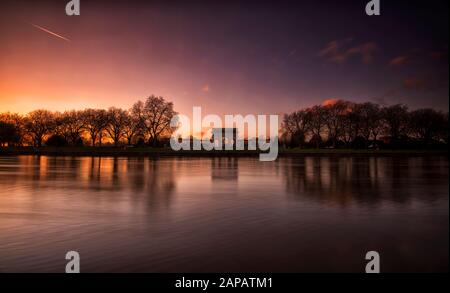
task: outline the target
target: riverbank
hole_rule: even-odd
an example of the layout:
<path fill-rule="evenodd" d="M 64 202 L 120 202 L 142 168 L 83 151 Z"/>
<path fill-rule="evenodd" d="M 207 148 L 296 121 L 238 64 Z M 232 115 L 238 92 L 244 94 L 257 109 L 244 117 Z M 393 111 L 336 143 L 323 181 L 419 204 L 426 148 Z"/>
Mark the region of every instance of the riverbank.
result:
<path fill-rule="evenodd" d="M 162 157 L 166 156 L 195 157 L 251 157 L 260 155 L 260 151 L 251 151 L 247 150 L 237 151 L 174 151 L 169 148 L 157 148 L 145 147 L 133 148 L 111 147 L 43 147 L 39 148 L 29 147 L 15 147 L 11 148 L 0 148 L 0 155 L 35 155 L 58 156 L 127 156 Z M 447 155 L 449 151 L 444 149 L 438 150 L 425 149 L 411 150 L 368 150 L 364 149 L 360 150 L 356 149 L 301 149 L 280 149 L 278 155 L 283 156 L 323 155 L 381 155 Z"/>

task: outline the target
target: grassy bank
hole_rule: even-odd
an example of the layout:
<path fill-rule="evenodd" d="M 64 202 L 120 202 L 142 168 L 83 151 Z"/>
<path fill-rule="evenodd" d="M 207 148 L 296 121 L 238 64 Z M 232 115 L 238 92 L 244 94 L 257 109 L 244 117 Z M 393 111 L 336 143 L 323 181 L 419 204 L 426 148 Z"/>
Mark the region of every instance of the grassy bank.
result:
<path fill-rule="evenodd" d="M 242 151 L 174 151 L 169 148 L 153 148 L 149 147 L 131 148 L 99 147 L 43 147 L 39 148 L 27 147 L 12 147 L 10 148 L 0 148 L 0 155 L 37 155 L 60 156 L 174 156 L 197 157 L 206 157 L 241 156 L 245 157 L 258 156 L 260 151 L 250 151 L 246 150 Z M 414 150 L 368 150 L 346 149 L 279 149 L 279 156 L 323 155 L 447 155 L 449 150 L 432 150 L 428 149 Z"/>

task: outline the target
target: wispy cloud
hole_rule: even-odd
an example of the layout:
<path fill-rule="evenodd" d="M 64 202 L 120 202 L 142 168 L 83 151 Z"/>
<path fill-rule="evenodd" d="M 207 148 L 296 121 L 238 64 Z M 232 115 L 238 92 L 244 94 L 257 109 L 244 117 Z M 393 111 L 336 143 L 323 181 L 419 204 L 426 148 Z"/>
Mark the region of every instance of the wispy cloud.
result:
<path fill-rule="evenodd" d="M 63 36 L 49 30 L 41 26 L 31 23 L 29 24 L 31 25 L 38 29 L 47 33 L 63 40 L 69 42 L 71 42 L 71 40 Z"/>
<path fill-rule="evenodd" d="M 323 57 L 330 61 L 337 63 L 341 63 L 345 61 L 347 57 L 346 57 L 345 53 L 342 48 L 343 44 L 341 42 L 337 41 L 332 41 L 327 44 L 322 50 L 321 49 L 318 56 Z"/>
<path fill-rule="evenodd" d="M 389 65 L 393 67 L 401 67 L 407 65 L 415 66 L 416 65 L 424 65 L 429 64 L 433 61 L 438 62 L 445 62 L 448 57 L 448 49 L 437 48 L 430 51 L 419 48 L 416 48 L 409 51 L 410 52 L 405 52 L 393 58 L 389 61 Z"/>
<path fill-rule="evenodd" d="M 432 86 L 429 81 L 425 78 L 421 77 L 409 77 L 403 80 L 403 85 L 405 89 L 409 90 L 413 90 L 422 91 L 427 90 L 432 88 Z"/>
<path fill-rule="evenodd" d="M 410 62 L 410 58 L 407 56 L 398 56 L 390 60 L 389 65 L 392 66 L 403 66 L 409 63 Z"/>
<path fill-rule="evenodd" d="M 347 50 L 347 55 L 349 56 L 358 55 L 361 57 L 361 61 L 365 64 L 369 64 L 373 61 L 374 55 L 375 52 L 378 51 L 378 46 L 376 43 L 372 42 L 367 42 L 355 47 L 351 48 Z"/>
<path fill-rule="evenodd" d="M 341 41 L 333 41 L 328 43 L 324 48 L 319 51 L 319 56 L 322 57 L 331 62 L 338 63 L 343 63 L 349 59 L 354 56 L 359 57 L 362 63 L 366 64 L 370 64 L 373 60 L 375 52 L 378 51 L 378 45 L 373 42 L 368 42 L 357 45 L 350 45 L 353 43 L 353 39 L 349 38 Z"/>

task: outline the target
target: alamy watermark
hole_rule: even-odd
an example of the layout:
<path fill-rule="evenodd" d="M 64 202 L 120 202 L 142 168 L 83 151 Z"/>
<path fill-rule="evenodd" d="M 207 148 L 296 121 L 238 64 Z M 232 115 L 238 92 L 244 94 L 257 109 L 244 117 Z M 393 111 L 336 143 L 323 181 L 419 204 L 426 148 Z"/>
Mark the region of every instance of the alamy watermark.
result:
<path fill-rule="evenodd" d="M 365 9 L 366 13 L 368 16 L 372 16 L 374 15 L 378 16 L 381 14 L 380 7 L 380 0 L 370 0 L 366 5 Z"/>
<path fill-rule="evenodd" d="M 170 126 L 177 129 L 171 136 L 170 141 L 171 148 L 176 151 L 183 150 L 205 151 L 238 150 L 259 150 L 264 152 L 259 155 L 260 161 L 273 161 L 277 159 L 278 155 L 278 115 L 246 115 L 245 117 L 241 115 L 225 115 L 225 122 L 219 115 L 209 114 L 202 118 L 201 107 L 193 107 L 192 121 L 188 116 L 181 114 L 175 116 L 171 119 Z M 241 136 L 246 129 L 247 135 Z M 200 136 L 201 137 L 194 138 L 195 133 Z M 192 134 L 186 137 L 186 133 Z"/>
<path fill-rule="evenodd" d="M 380 273 L 380 256 L 378 252 L 376 251 L 370 251 L 366 253 L 365 258 L 366 260 L 370 260 L 369 261 L 366 265 L 365 272 L 368 273 Z"/>
<path fill-rule="evenodd" d="M 80 0 L 72 0 L 67 3 L 65 8 L 66 14 L 66 15 L 71 16 L 77 15 L 78 17 L 80 14 Z"/>
<path fill-rule="evenodd" d="M 65 270 L 66 273 L 80 273 L 80 256 L 78 252 L 76 251 L 68 251 L 65 256 L 65 259 L 69 261 L 66 265 Z"/>
<path fill-rule="evenodd" d="M 65 258 L 68 261 L 65 268 L 65 273 L 80 273 L 80 254 L 76 251 L 71 250 L 66 253 Z M 376 251 L 368 251 L 365 256 L 365 259 L 369 261 L 365 267 L 365 273 L 380 273 L 380 254 Z"/>
<path fill-rule="evenodd" d="M 75 16 L 73 15 L 79 16 L 80 14 L 80 0 L 72 0 L 67 3 L 65 8 L 66 14 L 66 15 L 71 16 Z M 379 15 L 380 15 L 380 0 L 371 0 L 366 4 L 365 11 L 368 16 Z"/>

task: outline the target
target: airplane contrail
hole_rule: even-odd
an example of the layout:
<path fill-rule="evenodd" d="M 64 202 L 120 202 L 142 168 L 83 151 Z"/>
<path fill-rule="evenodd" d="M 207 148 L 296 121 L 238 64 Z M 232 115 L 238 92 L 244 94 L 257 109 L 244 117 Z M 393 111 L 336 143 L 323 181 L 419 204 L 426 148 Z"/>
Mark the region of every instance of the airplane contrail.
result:
<path fill-rule="evenodd" d="M 30 24 L 38 29 L 39 29 L 52 35 L 68 42 L 71 42 L 71 40 L 65 37 L 55 33 L 45 28 L 35 24 L 31 23 Z"/>

